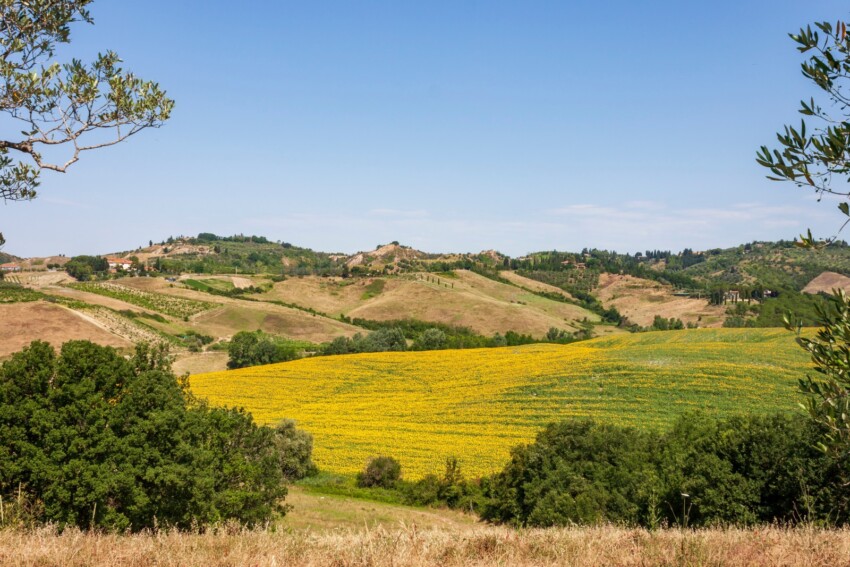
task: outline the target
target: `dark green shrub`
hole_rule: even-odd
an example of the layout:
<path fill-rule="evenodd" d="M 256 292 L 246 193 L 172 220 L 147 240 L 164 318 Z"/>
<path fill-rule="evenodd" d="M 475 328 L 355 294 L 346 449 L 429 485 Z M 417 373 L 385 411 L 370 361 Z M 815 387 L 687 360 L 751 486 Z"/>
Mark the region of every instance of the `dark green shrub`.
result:
<path fill-rule="evenodd" d="M 164 526 L 184 528 L 232 519 L 251 525 L 262 524 L 285 512 L 281 504 L 285 492 L 273 430 L 257 426 L 247 412 L 207 406 L 191 397 L 172 371 L 165 348 L 140 345 L 129 361 L 112 349 L 83 341 L 72 341 L 64 344 L 58 356 L 47 342 L 35 342 L 0 365 L 0 495 L 5 503 L 12 500 L 31 503 L 27 510 L 33 522 L 122 531 Z"/>
<path fill-rule="evenodd" d="M 292 346 L 284 343 L 258 330 L 254 332 L 242 331 L 235 334 L 231 340 L 228 349 L 229 359 L 226 367 L 232 369 L 283 362 L 297 358 L 297 350 Z"/>
<path fill-rule="evenodd" d="M 668 433 L 661 434 L 597 424 L 590 421 L 570 421 L 548 426 L 531 445 L 516 447 L 504 470 L 482 482 L 486 498 L 480 514 L 484 520 L 517 525 L 543 526 L 608 522 L 654 527 L 663 522 L 673 525 L 699 526 L 809 521 L 842 524 L 850 522 L 850 488 L 841 480 L 847 463 L 814 449 L 822 434 L 816 425 L 799 415 L 749 416 L 719 420 L 697 413 L 682 416 Z"/>
<path fill-rule="evenodd" d="M 299 480 L 317 473 L 317 468 L 311 459 L 313 446 L 313 438 L 310 433 L 297 428 L 294 420 L 284 419 L 275 428 L 275 440 L 280 460 L 280 466 L 284 477 L 290 481 Z"/>
<path fill-rule="evenodd" d="M 392 488 L 401 477 L 401 464 L 395 459 L 388 456 L 379 456 L 370 460 L 363 471 L 357 475 L 357 485 L 360 487 L 373 487 Z"/>

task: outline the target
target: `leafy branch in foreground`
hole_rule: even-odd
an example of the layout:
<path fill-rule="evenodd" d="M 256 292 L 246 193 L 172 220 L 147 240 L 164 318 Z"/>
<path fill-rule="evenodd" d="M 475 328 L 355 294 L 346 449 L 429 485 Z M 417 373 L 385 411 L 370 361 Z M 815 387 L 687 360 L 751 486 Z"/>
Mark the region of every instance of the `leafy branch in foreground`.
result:
<path fill-rule="evenodd" d="M 64 173 L 85 152 L 116 144 L 149 127 L 158 127 L 169 118 L 174 103 L 156 83 L 140 79 L 120 66 L 121 60 L 113 51 L 100 54 L 92 64 L 75 59 L 65 65 L 52 60 L 58 45 L 70 42 L 70 24 L 77 22 L 94 23 L 87 9 L 92 0 L 5 0 L 0 3 L 0 113 L 5 113 L 4 137 L 0 139 L 0 198 L 5 201 L 29 200 L 35 197 L 42 169 Z"/>
<path fill-rule="evenodd" d="M 826 306 L 817 305 L 818 313 L 822 327 L 812 339 L 800 335 L 800 325 L 794 327 L 786 317 L 786 327 L 796 330 L 798 335 L 797 342 L 809 353 L 818 375 L 809 375 L 800 381 L 800 389 L 810 396 L 804 405 L 813 419 L 825 427 L 827 432 L 819 446 L 823 451 L 836 452 L 842 456 L 850 455 L 850 300 L 843 290 L 838 289 L 828 298 Z"/>
<path fill-rule="evenodd" d="M 790 181 L 801 187 L 813 189 L 820 199 L 826 194 L 850 198 L 850 189 L 837 189 L 835 182 L 839 180 L 850 181 L 850 93 L 850 40 L 845 22 L 838 21 L 834 26 L 827 22 L 815 23 L 815 31 L 809 26 L 790 36 L 801 53 L 810 54 L 809 59 L 801 64 L 802 74 L 826 94 L 830 104 L 825 109 L 813 99 L 801 101 L 799 113 L 816 121 L 818 126 L 813 129 L 808 127 L 804 118 L 798 127 L 788 125 L 776 136 L 781 148 L 772 150 L 762 145 L 757 154 L 757 162 L 771 171 L 770 180 Z M 801 237 L 801 245 L 808 247 L 820 247 L 832 241 L 837 237 L 818 242 L 809 232 Z M 839 210 L 848 217 L 841 229 L 850 221 L 850 204 L 846 201 L 839 203 Z"/>

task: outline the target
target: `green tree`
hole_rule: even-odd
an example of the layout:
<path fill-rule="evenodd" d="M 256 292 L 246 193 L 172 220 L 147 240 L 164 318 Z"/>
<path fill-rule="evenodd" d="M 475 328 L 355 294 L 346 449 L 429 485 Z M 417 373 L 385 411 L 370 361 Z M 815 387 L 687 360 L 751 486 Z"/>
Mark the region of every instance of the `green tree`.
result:
<path fill-rule="evenodd" d="M 233 369 L 259 365 L 269 364 L 291 360 L 297 357 L 297 352 L 292 346 L 284 344 L 258 330 L 254 332 L 244 331 L 236 333 L 231 340 L 228 349 L 229 360 L 227 364 L 228 368 Z"/>
<path fill-rule="evenodd" d="M 102 276 L 108 272 L 109 266 L 107 260 L 101 257 L 100 256 L 75 256 L 64 267 L 67 273 L 79 281 L 87 281 L 96 276 Z"/>
<path fill-rule="evenodd" d="M 77 22 L 94 23 L 87 8 L 92 0 L 7 0 L 0 3 L 0 109 L 8 117 L 0 145 L 0 197 L 5 201 L 29 200 L 35 197 L 42 169 L 64 173 L 86 152 L 118 143 L 147 128 L 160 126 L 170 115 L 174 103 L 156 83 L 143 80 L 121 67 L 118 55 L 110 51 L 100 54 L 91 65 L 75 59 L 63 64 L 52 59 L 59 44 L 70 43 L 71 25 Z M 50 147 L 50 158 L 42 152 Z M 0 246 L 4 242 L 0 233 Z"/>
<path fill-rule="evenodd" d="M 850 198 L 850 190 L 839 188 L 837 181 L 850 181 L 850 98 L 847 91 L 850 86 L 850 40 L 845 22 L 840 21 L 833 25 L 827 22 L 816 23 L 814 30 L 809 26 L 790 36 L 801 53 L 810 54 L 808 59 L 801 64 L 802 74 L 825 94 L 828 103 L 824 107 L 812 97 L 807 101 L 801 100 L 799 114 L 814 120 L 815 128 L 811 128 L 802 117 L 799 127 L 788 125 L 776 136 L 780 147 L 772 149 L 762 145 L 757 155 L 757 162 L 771 171 L 770 179 L 791 182 L 800 187 L 814 190 L 819 196 L 830 194 Z M 819 246 L 809 231 L 808 236 L 802 237 L 802 245 Z M 846 200 L 839 204 L 840 211 L 850 218 L 850 203 Z"/>
<path fill-rule="evenodd" d="M 813 99 L 801 101 L 800 114 L 816 121 L 816 128 L 808 128 L 804 117 L 799 127 L 787 126 L 777 136 L 781 149 L 770 150 L 763 145 L 757 155 L 757 162 L 771 170 L 771 179 L 792 182 L 798 186 L 814 190 L 821 197 L 824 193 L 845 197 L 838 207 L 845 216 L 850 217 L 850 192 L 846 189 L 850 174 L 850 98 L 847 91 L 850 86 L 850 42 L 846 22 L 838 21 L 835 25 L 825 22 L 816 23 L 814 30 L 809 26 L 790 36 L 801 53 L 811 54 L 801 65 L 803 75 L 824 93 L 829 103 L 824 107 Z M 809 396 L 806 406 L 812 418 L 828 430 L 820 448 L 845 456 L 850 456 L 850 350 L 850 302 L 843 292 L 837 290 L 828 308 L 819 308 L 821 329 L 814 338 L 799 336 L 800 324 L 785 317 L 786 327 L 797 330 L 799 344 L 809 352 L 818 374 L 801 381 L 801 390 Z M 836 240 L 816 241 L 809 232 L 802 239 L 803 246 L 818 247 Z"/>
<path fill-rule="evenodd" d="M 542 526 L 596 523 L 601 522 L 656 527 L 662 523 L 696 526 L 811 521 L 842 525 L 850 521 L 850 500 L 846 483 L 840 481 L 847 462 L 815 450 L 814 445 L 821 433 L 817 424 L 799 415 L 741 416 L 719 421 L 697 412 L 681 416 L 665 434 L 575 420 L 548 426 L 532 444 L 513 448 L 510 461 L 500 473 L 482 481 L 486 499 L 480 513 L 483 519 L 517 525 Z"/>
<path fill-rule="evenodd" d="M 357 475 L 356 481 L 358 486 L 363 487 L 375 487 L 392 488 L 401 479 L 401 466 L 399 462 L 392 457 L 386 456 L 380 456 L 370 459 L 364 470 Z"/>
<path fill-rule="evenodd" d="M 298 480 L 317 473 L 317 469 L 312 460 L 313 438 L 310 433 L 297 428 L 294 420 L 284 419 L 275 428 L 275 441 L 280 459 L 280 467 L 285 478 L 291 481 Z"/>
<path fill-rule="evenodd" d="M 413 345 L 415 350 L 434 350 L 445 349 L 447 344 L 447 338 L 445 332 L 438 328 L 428 328 L 422 332 Z"/>
<path fill-rule="evenodd" d="M 850 456 L 850 300 L 842 289 L 838 289 L 833 296 L 828 297 L 828 307 L 817 306 L 820 316 L 821 328 L 813 338 L 802 336 L 800 324 L 794 329 L 798 336 L 797 341 L 810 355 L 817 374 L 807 376 L 800 384 L 802 391 L 809 395 L 805 405 L 810 415 L 818 422 L 826 427 L 827 433 L 820 446 L 823 451 L 833 451 L 846 458 Z M 786 326 L 791 327 L 791 322 L 786 317 Z"/>
<path fill-rule="evenodd" d="M 183 528 L 231 519 L 255 526 L 284 512 L 281 502 L 286 493 L 274 430 L 257 426 L 245 411 L 209 407 L 189 395 L 186 384 L 174 377 L 165 348 L 140 345 L 129 361 L 112 349 L 84 341 L 72 341 L 63 345 L 58 357 L 48 343 L 35 342 L 0 365 L 0 494 L 4 500 L 29 502 L 29 520 L 89 528 L 138 530 L 159 525 Z"/>

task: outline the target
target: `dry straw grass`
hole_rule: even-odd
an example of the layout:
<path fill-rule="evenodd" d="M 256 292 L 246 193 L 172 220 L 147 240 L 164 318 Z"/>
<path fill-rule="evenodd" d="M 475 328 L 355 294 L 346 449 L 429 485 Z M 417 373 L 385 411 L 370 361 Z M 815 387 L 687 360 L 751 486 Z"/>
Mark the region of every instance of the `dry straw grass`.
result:
<path fill-rule="evenodd" d="M 382 566 L 532 566 L 557 565 L 586 566 L 611 565 L 636 566 L 695 565 L 802 566 L 831 566 L 850 565 L 850 530 L 783 529 L 775 527 L 751 529 L 717 529 L 694 531 L 663 530 L 652 533 L 644 530 L 604 527 L 517 531 L 495 527 L 481 527 L 465 533 L 439 530 L 421 531 L 412 525 L 397 528 L 319 533 L 224 530 L 203 534 L 164 532 L 133 535 L 87 534 L 71 530 L 58 534 L 51 529 L 0 532 L 0 564 L 7 567 L 26 566 L 139 566 L 333 566 L 337 567 Z"/>

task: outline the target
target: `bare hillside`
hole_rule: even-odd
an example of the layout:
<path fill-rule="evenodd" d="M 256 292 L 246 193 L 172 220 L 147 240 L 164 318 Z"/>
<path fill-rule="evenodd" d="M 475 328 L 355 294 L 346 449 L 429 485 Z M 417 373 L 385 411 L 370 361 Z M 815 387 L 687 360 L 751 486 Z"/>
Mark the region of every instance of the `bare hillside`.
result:
<path fill-rule="evenodd" d="M 704 327 L 721 327 L 725 318 L 725 308 L 721 306 L 710 306 L 705 299 L 696 299 L 674 296 L 672 287 L 663 285 L 657 282 L 625 275 L 602 273 L 599 279 L 599 287 L 593 292 L 606 307 L 614 306 L 618 311 L 632 322 L 644 326 L 650 326 L 657 315 L 667 318 L 677 318 L 686 323 L 692 323 Z"/>
<path fill-rule="evenodd" d="M 809 282 L 802 290 L 805 293 L 814 294 L 823 292 L 830 293 L 836 289 L 841 289 L 846 292 L 850 292 L 850 279 L 846 276 L 833 272 L 824 272 Z"/>
<path fill-rule="evenodd" d="M 35 340 L 44 340 L 56 347 L 67 341 L 81 339 L 90 340 L 99 344 L 123 348 L 133 347 L 131 342 L 111 332 L 92 318 L 63 307 L 41 301 L 21 303 L 0 304 L 0 319 L 3 323 L 0 327 L 0 357 L 5 357 L 20 350 Z"/>
<path fill-rule="evenodd" d="M 433 321 L 468 327 L 482 334 L 504 333 L 510 330 L 539 337 L 543 335 L 552 327 L 573 331 L 579 329 L 577 322 L 585 318 L 593 322 L 599 322 L 598 316 L 577 306 L 546 299 L 512 286 L 493 281 L 468 271 L 458 270 L 454 279 L 427 274 L 418 274 L 414 277 L 388 280 L 383 292 L 348 312 L 348 316 L 379 320 L 399 319 L 401 315 L 427 321 Z"/>

